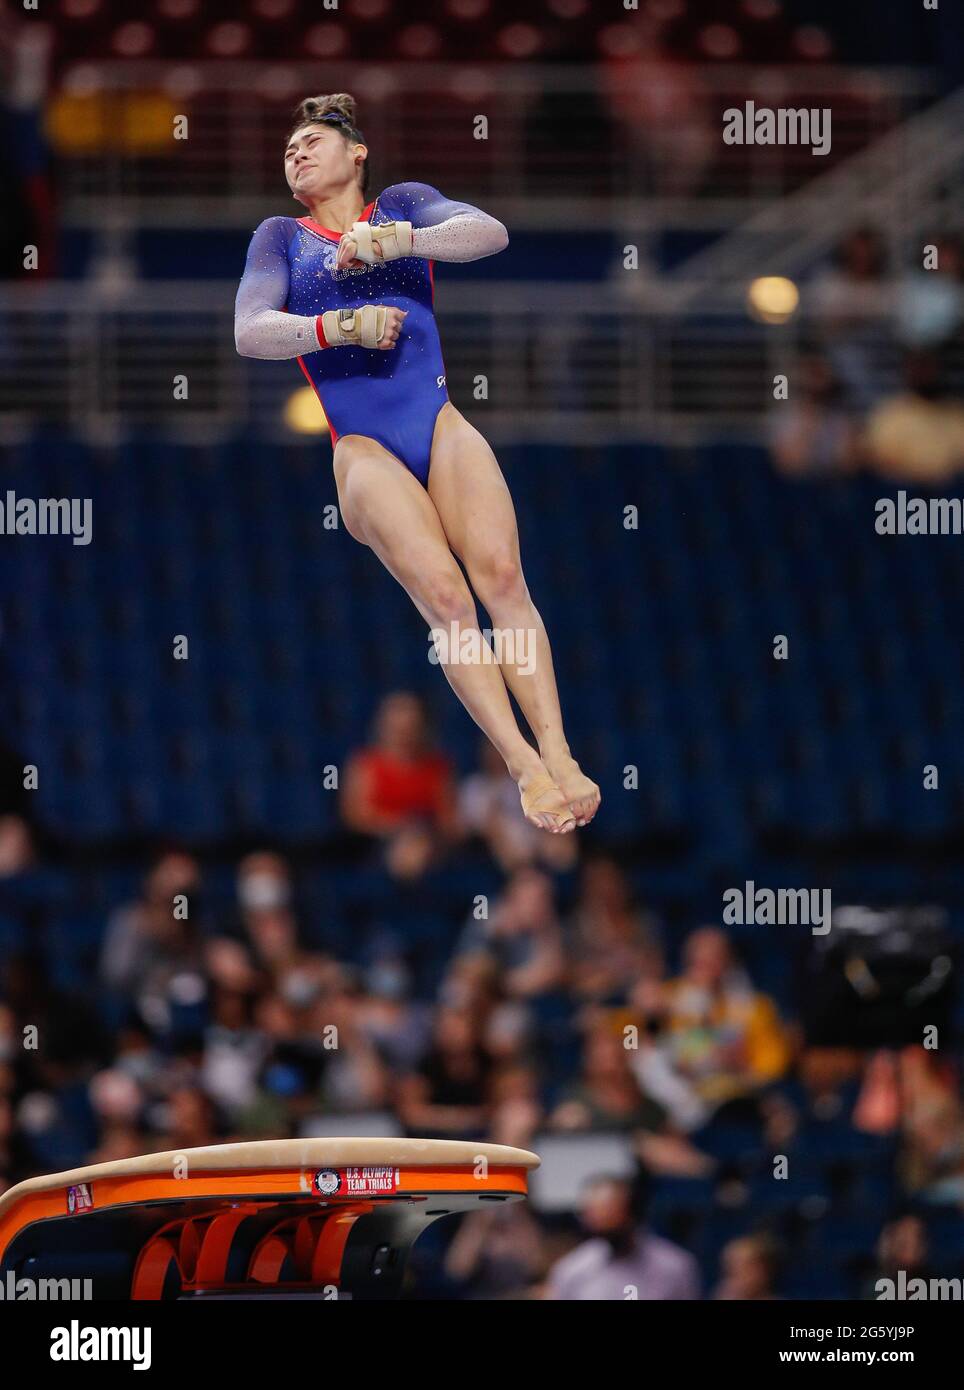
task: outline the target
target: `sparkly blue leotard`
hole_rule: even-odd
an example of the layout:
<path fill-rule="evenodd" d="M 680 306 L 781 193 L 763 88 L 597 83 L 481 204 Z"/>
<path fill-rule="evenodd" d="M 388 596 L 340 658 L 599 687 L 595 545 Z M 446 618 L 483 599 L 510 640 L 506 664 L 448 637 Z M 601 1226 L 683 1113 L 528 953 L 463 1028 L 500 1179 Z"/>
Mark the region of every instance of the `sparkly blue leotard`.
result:
<path fill-rule="evenodd" d="M 297 316 L 319 315 L 328 310 L 359 307 L 367 303 L 395 305 L 408 311 L 396 348 L 386 351 L 350 346 L 305 351 L 298 360 L 321 401 L 335 441 L 345 434 L 361 434 L 378 441 L 426 485 L 435 424 L 440 409 L 448 399 L 444 364 L 434 313 L 433 262 L 417 255 L 339 271 L 334 267 L 340 233 L 317 225 L 311 218 L 273 217 L 260 224 L 252 239 L 238 296 L 239 317 L 264 309 L 284 309 Z M 411 221 L 413 228 L 437 227 L 455 216 L 485 218 L 479 210 L 447 199 L 427 184 L 407 183 L 391 186 L 363 211 L 361 219 L 373 222 Z"/>

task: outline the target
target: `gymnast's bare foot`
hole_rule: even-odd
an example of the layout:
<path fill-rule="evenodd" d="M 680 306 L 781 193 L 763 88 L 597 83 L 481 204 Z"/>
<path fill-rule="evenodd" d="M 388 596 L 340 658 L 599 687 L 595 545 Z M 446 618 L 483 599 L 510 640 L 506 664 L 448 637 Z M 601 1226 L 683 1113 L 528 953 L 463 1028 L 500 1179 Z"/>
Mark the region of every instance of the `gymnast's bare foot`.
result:
<path fill-rule="evenodd" d="M 585 775 L 567 750 L 551 756 L 543 755 L 543 760 L 550 776 L 563 793 L 577 826 L 585 826 L 593 819 L 600 805 L 601 793 L 598 785 Z"/>
<path fill-rule="evenodd" d="M 576 819 L 563 792 L 548 773 L 540 761 L 534 769 L 526 772 L 518 780 L 523 812 L 530 824 L 554 834 L 566 834 L 576 829 Z"/>

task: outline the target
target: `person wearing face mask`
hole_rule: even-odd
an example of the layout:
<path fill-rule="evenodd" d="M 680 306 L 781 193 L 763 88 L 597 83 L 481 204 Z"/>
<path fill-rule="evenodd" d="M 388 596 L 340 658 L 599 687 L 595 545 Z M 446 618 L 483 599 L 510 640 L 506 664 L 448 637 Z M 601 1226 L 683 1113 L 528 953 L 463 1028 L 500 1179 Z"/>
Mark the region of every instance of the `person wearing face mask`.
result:
<path fill-rule="evenodd" d="M 242 913 L 283 909 L 288 906 L 291 894 L 290 871 L 286 861 L 279 855 L 264 851 L 259 851 L 244 857 L 239 866 L 237 884 L 237 896 Z"/>
<path fill-rule="evenodd" d="M 721 1278 L 712 1296 L 716 1301 L 768 1301 L 779 1297 L 774 1288 L 781 1266 L 781 1251 L 774 1239 L 766 1234 L 755 1234 L 733 1239 L 727 1243 L 720 1255 Z"/>
<path fill-rule="evenodd" d="M 700 1297 L 699 1271 L 695 1258 L 680 1247 L 651 1233 L 643 1223 L 643 1195 L 638 1182 L 623 1176 L 601 1176 L 591 1180 L 584 1190 L 579 1215 L 586 1239 L 551 1267 L 544 1290 L 544 1298 L 554 1301 L 696 1300 Z"/>
<path fill-rule="evenodd" d="M 139 898 L 116 909 L 109 919 L 101 953 L 100 974 L 105 986 L 120 994 L 136 993 L 150 981 L 154 987 L 160 978 L 181 967 L 196 964 L 199 936 L 198 929 L 202 916 L 199 905 L 201 882 L 199 865 L 193 856 L 178 850 L 161 853 L 148 875 Z M 176 911 L 178 900 L 183 898 L 188 905 L 188 916 Z"/>

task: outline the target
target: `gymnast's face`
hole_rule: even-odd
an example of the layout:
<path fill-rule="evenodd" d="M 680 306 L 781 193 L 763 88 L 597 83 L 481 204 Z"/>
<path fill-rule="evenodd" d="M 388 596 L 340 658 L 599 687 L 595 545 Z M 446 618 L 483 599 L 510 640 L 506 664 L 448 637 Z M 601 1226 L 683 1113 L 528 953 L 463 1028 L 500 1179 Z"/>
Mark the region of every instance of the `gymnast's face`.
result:
<path fill-rule="evenodd" d="M 321 124 L 308 124 L 295 131 L 290 138 L 285 153 L 285 175 L 293 196 L 308 207 L 312 201 L 335 195 L 357 180 L 359 170 L 367 154 L 366 146 L 348 141 L 337 129 Z"/>

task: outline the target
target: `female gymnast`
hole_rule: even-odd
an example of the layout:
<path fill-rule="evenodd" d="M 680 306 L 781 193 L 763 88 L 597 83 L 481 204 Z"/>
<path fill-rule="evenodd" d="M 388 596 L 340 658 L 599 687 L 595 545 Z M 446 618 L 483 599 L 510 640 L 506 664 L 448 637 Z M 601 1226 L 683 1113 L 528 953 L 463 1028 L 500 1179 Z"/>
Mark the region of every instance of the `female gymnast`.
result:
<path fill-rule="evenodd" d="M 309 215 L 268 218 L 254 231 L 237 297 L 235 335 L 240 354 L 263 359 L 296 358 L 319 396 L 332 431 L 335 476 L 341 514 L 350 535 L 371 548 L 408 593 L 434 634 L 459 634 L 456 659 L 435 639 L 441 665 L 459 699 L 499 752 L 520 791 L 523 812 L 532 825 L 561 834 L 590 823 L 600 803 L 599 787 L 581 771 L 566 742 L 547 633 L 523 579 L 514 506 L 498 463 L 484 438 L 449 401 L 433 303 L 433 261 L 472 261 L 505 249 L 509 238 L 502 224 L 473 206 L 450 201 L 427 184 L 395 184 L 368 202 L 367 150 L 351 95 L 308 97 L 297 109 L 283 159 L 288 186 Z M 458 556 L 497 633 L 527 633 L 535 648 L 524 660 L 503 642 L 498 660 L 479 631 L 473 595 L 456 560 Z M 536 752 L 517 725 L 507 691 L 514 694 L 539 746 Z M 466 642 L 482 659 L 458 660 Z"/>

